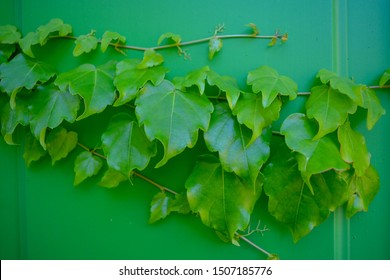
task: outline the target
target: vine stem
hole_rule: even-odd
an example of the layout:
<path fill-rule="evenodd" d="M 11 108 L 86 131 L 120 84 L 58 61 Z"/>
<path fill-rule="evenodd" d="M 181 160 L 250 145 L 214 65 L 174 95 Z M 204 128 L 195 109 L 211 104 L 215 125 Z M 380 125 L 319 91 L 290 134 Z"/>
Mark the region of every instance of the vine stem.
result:
<path fill-rule="evenodd" d="M 178 193 L 168 188 L 163 186 L 152 180 L 143 175 L 142 174 L 135 171 L 132 171 L 132 174 L 138 177 L 154 186 L 158 188 L 162 191 L 165 191 L 170 193 L 174 195 L 177 195 Z M 95 149 L 91 149 L 84 145 L 79 142 L 76 144 L 83 149 L 105 160 L 107 160 L 107 158 L 103 155 L 97 152 L 96 151 Z"/>
<path fill-rule="evenodd" d="M 273 255 L 267 251 L 256 244 L 247 238 L 241 235 L 237 234 L 238 237 L 256 249 L 267 255 L 269 257 Z"/>
<path fill-rule="evenodd" d="M 271 39 L 276 38 L 278 39 L 283 38 L 284 35 L 274 34 L 276 35 L 264 35 L 242 34 L 232 34 L 230 35 L 216 35 L 204 38 L 183 42 L 159 46 L 149 47 L 142 47 L 131 45 L 124 45 L 116 43 L 109 43 L 109 45 L 118 48 L 133 50 L 139 51 L 154 50 L 159 50 L 177 47 L 187 46 L 206 42 L 212 39 L 238 39 L 242 38 L 261 39 Z M 64 38 L 67 39 L 77 40 L 78 37 L 74 36 L 67 35 L 63 36 L 56 35 L 58 36 L 49 36 L 50 39 Z M 101 40 L 98 40 L 98 44 L 102 42 Z"/>

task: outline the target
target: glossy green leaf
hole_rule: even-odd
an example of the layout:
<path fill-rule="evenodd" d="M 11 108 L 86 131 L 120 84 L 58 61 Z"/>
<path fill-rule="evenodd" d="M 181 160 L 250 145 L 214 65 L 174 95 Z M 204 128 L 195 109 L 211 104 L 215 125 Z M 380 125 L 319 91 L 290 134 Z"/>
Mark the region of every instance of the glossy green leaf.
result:
<path fill-rule="evenodd" d="M 248 73 L 247 82 L 248 85 L 252 85 L 253 92 L 257 93 L 261 92 L 263 97 L 262 103 L 265 108 L 271 105 L 274 100 L 279 94 L 282 95 L 289 96 L 289 99 L 292 100 L 296 98 L 298 88 L 296 83 L 290 78 L 285 76 L 279 75 L 277 71 L 272 68 L 268 66 L 262 66 Z"/>
<path fill-rule="evenodd" d="M 16 27 L 17 26 L 9 25 L 3 25 L 5 26 L 0 26 L 0 44 L 13 44 L 18 43 L 19 39 L 21 38 L 21 34 L 18 31 Z"/>
<path fill-rule="evenodd" d="M 28 168 L 30 166 L 32 162 L 37 161 L 46 155 L 47 151 L 45 151 L 42 147 L 39 142 L 31 133 L 27 132 L 26 135 L 25 140 L 23 157 Z"/>
<path fill-rule="evenodd" d="M 369 88 L 365 87 L 362 91 L 363 100 L 363 104 L 362 107 L 366 109 L 367 109 L 367 127 L 370 131 L 371 130 L 380 118 L 380 117 L 386 113 L 384 108 L 381 105 L 380 101 L 375 92 L 375 91 Z"/>
<path fill-rule="evenodd" d="M 253 208 L 261 193 L 261 188 L 262 182 L 260 179 L 256 182 L 255 187 L 250 184 L 247 184 L 239 177 L 233 173 L 226 172 L 216 157 L 212 156 L 207 156 L 199 159 L 185 184 L 187 191 L 187 197 L 192 211 L 199 214 L 203 223 L 217 231 L 225 233 L 232 240 L 236 232 L 247 228 Z"/>
<path fill-rule="evenodd" d="M 343 94 L 348 96 L 351 99 L 358 105 L 361 105 L 363 100 L 361 95 L 359 91 L 355 90 L 356 84 L 352 81 L 349 79 L 342 77 L 339 76 L 335 73 L 326 69 L 322 69 L 318 72 L 317 76 L 321 81 L 324 85 L 325 84 L 329 83 L 331 88 L 337 90 Z"/>
<path fill-rule="evenodd" d="M 9 58 L 10 58 L 15 51 L 15 45 L 7 45 L 9 44 L 4 45 L 0 44 L 0 64 L 7 62 Z"/>
<path fill-rule="evenodd" d="M 149 223 L 153 223 L 159 220 L 163 219 L 170 214 L 171 210 L 170 209 L 171 198 L 167 196 L 165 192 L 158 192 L 153 198 L 151 202 L 150 214 Z"/>
<path fill-rule="evenodd" d="M 75 121 L 79 107 L 79 98 L 70 94 L 68 91 L 62 91 L 54 85 L 48 85 L 46 86 L 38 86 L 31 99 L 31 105 L 29 106 L 31 131 L 36 138 L 40 140 L 42 147 L 45 147 L 45 134 L 47 128 L 55 128 L 61 124 L 65 120 L 71 123 Z"/>
<path fill-rule="evenodd" d="M 268 210 L 277 220 L 286 224 L 292 232 L 294 242 L 296 242 L 309 233 L 316 226 L 322 223 L 329 215 L 330 211 L 333 211 L 347 200 L 348 194 L 348 185 L 344 177 L 339 173 L 332 171 L 312 176 L 312 182 L 314 194 L 306 187 L 298 168 L 298 164 L 292 152 L 286 146 L 282 139 L 276 138 L 272 148 L 271 156 L 264 170 L 264 190 L 269 198 L 268 203 Z"/>
<path fill-rule="evenodd" d="M 144 124 L 146 135 L 152 141 L 157 138 L 164 146 L 164 154 L 163 159 L 155 166 L 159 167 L 163 165 L 171 158 L 179 154 L 187 147 L 191 148 L 197 143 L 198 129 L 207 130 L 210 119 L 210 115 L 213 110 L 213 105 L 207 98 L 196 93 L 188 92 L 185 93 L 176 89 L 171 82 L 165 80 L 157 86 L 148 84 L 143 88 L 142 92 L 136 100 L 136 114 L 139 121 L 140 125 Z"/>
<path fill-rule="evenodd" d="M 78 137 L 76 132 L 70 131 L 68 132 L 65 128 L 61 127 L 57 127 L 57 128 L 51 131 L 48 135 L 46 140 L 47 144 L 47 150 L 52 160 L 52 165 L 54 165 L 56 161 L 67 157 L 70 152 L 77 146 L 78 141 Z"/>
<path fill-rule="evenodd" d="M 342 159 L 339 148 L 330 136 L 325 136 L 317 140 L 313 140 L 317 128 L 316 125 L 303 114 L 296 113 L 289 116 L 283 123 L 281 128 L 281 132 L 285 137 L 286 145 L 292 150 L 299 153 L 302 156 L 298 156 L 299 166 L 306 183 L 313 190 L 311 187 L 310 179 L 312 175 L 324 172 L 331 169 L 341 171 L 349 169 L 349 165 Z"/>
<path fill-rule="evenodd" d="M 15 103 L 14 103 L 16 95 L 20 90 L 22 88 L 32 89 L 38 82 L 44 83 L 54 76 L 55 72 L 47 65 L 41 62 L 36 61 L 26 57 L 22 54 L 18 54 L 18 55 L 8 62 L 0 65 L 0 89 L 8 93 L 11 97 L 11 107 L 15 109 Z"/>
<path fill-rule="evenodd" d="M 379 191 L 380 181 L 379 176 L 376 170 L 371 166 L 370 166 L 362 176 L 359 176 L 355 173 L 352 177 L 350 183 L 350 187 L 352 194 L 348 201 L 347 205 L 347 209 L 346 216 L 351 217 L 358 212 L 363 211 L 368 211 L 369 206 Z"/>
<path fill-rule="evenodd" d="M 366 171 L 370 164 L 370 153 L 368 153 L 364 136 L 357 132 L 352 129 L 348 121 L 338 129 L 338 139 L 340 143 L 340 149 L 341 155 L 344 160 L 349 163 L 353 163 L 353 166 L 357 175 L 360 176 L 364 175 Z"/>
<path fill-rule="evenodd" d="M 116 187 L 122 182 L 127 181 L 129 180 L 127 176 L 124 175 L 120 172 L 116 170 L 109 168 L 108 168 L 101 179 L 99 183 L 100 186 L 108 188 L 112 188 Z"/>
<path fill-rule="evenodd" d="M 390 79 L 390 68 L 386 70 L 381 77 L 380 80 L 379 84 L 380 86 L 384 86 Z"/>
<path fill-rule="evenodd" d="M 334 131 L 346 121 L 349 114 L 352 114 L 356 112 L 357 106 L 349 97 L 326 85 L 312 87 L 312 92 L 306 103 L 307 116 L 310 118 L 315 118 L 319 124 L 319 128 L 318 132 L 314 137 L 314 139 L 318 139 L 329 133 Z"/>
<path fill-rule="evenodd" d="M 252 137 L 248 145 L 252 144 L 262 133 L 263 129 L 269 126 L 276 120 L 279 118 L 282 103 L 279 99 L 275 99 L 269 107 L 264 108 L 262 104 L 262 96 L 257 94 L 250 93 L 242 94 L 233 110 L 233 114 L 238 116 L 236 117 L 240 123 L 245 125 L 252 130 Z"/>
<path fill-rule="evenodd" d="M 16 128 L 19 124 L 25 126 L 29 124 L 29 112 L 28 108 L 30 104 L 28 98 L 20 98 L 16 97 L 16 104 L 14 109 L 11 108 L 8 96 L 3 96 L 0 101 L 0 111 L 1 129 L 1 133 L 4 138 L 5 142 L 10 145 L 15 144 L 13 140 L 13 134 Z"/>
<path fill-rule="evenodd" d="M 109 31 L 105 31 L 102 37 L 101 44 L 101 48 L 102 52 L 105 52 L 110 44 L 118 45 L 123 44 L 125 44 L 126 40 L 126 38 L 118 33 L 116 32 Z"/>
<path fill-rule="evenodd" d="M 148 68 L 142 68 L 138 67 L 140 62 L 138 59 L 129 59 L 121 61 L 117 64 L 116 69 L 116 75 L 114 80 L 114 84 L 117 88 L 119 92 L 119 98 L 115 101 L 114 106 L 119 106 L 124 104 L 134 99 L 137 95 L 142 87 L 149 81 L 150 81 L 156 86 L 161 83 L 165 76 L 168 71 L 169 70 L 162 66 L 161 65 Z"/>
<path fill-rule="evenodd" d="M 138 126 L 137 122 L 127 113 L 119 113 L 112 118 L 108 127 L 102 136 L 103 149 L 107 158 L 107 162 L 110 168 L 114 169 L 122 173 L 129 179 L 134 169 L 143 170 L 148 164 L 150 160 L 156 153 L 156 146 L 154 142 L 150 142 L 146 136 L 144 130 Z"/>
<path fill-rule="evenodd" d="M 181 40 L 182 40 L 180 35 L 169 32 L 163 34 L 159 37 L 158 42 L 157 44 L 160 45 L 163 41 L 167 39 L 173 41 L 176 45 L 180 44 Z"/>
<path fill-rule="evenodd" d="M 201 68 L 194 70 L 190 72 L 184 77 L 176 77 L 173 81 L 173 82 L 178 89 L 182 89 L 187 88 L 193 86 L 197 86 L 201 95 L 204 93 L 205 87 L 205 83 L 207 76 L 207 75 L 210 70 L 209 66 L 205 66 Z"/>
<path fill-rule="evenodd" d="M 207 79 L 208 83 L 212 86 L 217 86 L 221 91 L 226 92 L 226 95 L 230 108 L 234 108 L 240 95 L 241 90 L 238 88 L 236 80 L 234 78 L 226 76 L 221 76 L 215 72 L 210 70 L 207 74 Z"/>
<path fill-rule="evenodd" d="M 74 171 L 75 173 L 74 185 L 78 185 L 86 179 L 98 173 L 103 165 L 102 159 L 98 157 L 93 155 L 92 153 L 88 151 L 84 151 L 78 155 L 75 161 Z"/>
<path fill-rule="evenodd" d="M 151 49 L 149 49 L 145 51 L 144 54 L 142 61 L 137 65 L 137 68 L 142 69 L 150 68 L 154 66 L 157 66 L 163 63 L 164 59 L 162 55 L 158 53 Z"/>
<path fill-rule="evenodd" d="M 209 40 L 209 51 L 208 56 L 210 60 L 213 59 L 214 55 L 219 52 L 222 48 L 223 44 L 221 39 L 219 38 L 214 37 Z"/>
<path fill-rule="evenodd" d="M 109 62 L 98 67 L 91 64 L 84 64 L 71 71 L 60 74 L 55 81 L 55 84 L 60 87 L 64 91 L 69 90 L 71 94 L 80 96 L 84 99 L 85 109 L 82 115 L 78 117 L 78 120 L 85 118 L 93 114 L 103 111 L 107 106 L 112 104 L 116 96 L 115 89 L 113 82 L 113 79 L 115 71 L 115 63 Z"/>
<path fill-rule="evenodd" d="M 98 39 L 94 36 L 94 31 L 90 32 L 92 33 L 86 35 L 82 35 L 77 38 L 75 42 L 75 47 L 73 51 L 73 55 L 76 57 L 82 55 L 82 54 L 91 52 L 91 51 L 96 49 L 98 43 Z"/>
<path fill-rule="evenodd" d="M 242 178 L 250 181 L 254 186 L 257 179 L 260 169 L 269 157 L 269 148 L 270 130 L 265 130 L 253 143 L 249 145 L 252 134 L 248 128 L 239 124 L 235 117 L 232 114 L 227 104 L 222 103 L 216 105 L 211 118 L 209 129 L 204 135 L 207 146 L 211 152 L 218 152 L 223 168 L 229 172 L 233 172 Z"/>

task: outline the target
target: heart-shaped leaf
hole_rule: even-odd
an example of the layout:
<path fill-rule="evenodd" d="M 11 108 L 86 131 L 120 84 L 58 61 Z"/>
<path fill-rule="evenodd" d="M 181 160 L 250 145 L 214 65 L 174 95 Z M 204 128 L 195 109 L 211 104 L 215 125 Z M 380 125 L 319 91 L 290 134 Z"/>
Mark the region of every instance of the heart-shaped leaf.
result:
<path fill-rule="evenodd" d="M 78 138 L 77 133 L 72 131 L 68 132 L 65 128 L 61 127 L 57 127 L 56 129 L 52 130 L 49 134 L 47 138 L 47 150 L 52 159 L 52 166 L 55 162 L 68 156 L 69 153 L 76 147 L 78 142 Z"/>
<path fill-rule="evenodd" d="M 37 161 L 46 155 L 47 151 L 45 151 L 38 141 L 31 133 L 27 132 L 26 134 L 25 141 L 25 145 L 24 150 L 23 157 L 28 168 L 30 166 L 32 162 Z"/>
<path fill-rule="evenodd" d="M 213 71 L 209 71 L 207 74 L 207 79 L 208 83 L 212 86 L 217 86 L 221 91 L 226 92 L 226 97 L 228 101 L 230 108 L 234 108 L 240 95 L 240 89 L 238 88 L 236 80 L 234 78 L 226 76 L 221 76 L 217 73 Z"/>
<path fill-rule="evenodd" d="M 30 118 L 30 125 L 31 131 L 36 138 L 40 140 L 42 147 L 45 147 L 45 138 L 46 128 L 54 128 L 60 125 L 65 120 L 71 123 L 75 121 L 79 107 L 79 98 L 70 94 L 68 91 L 62 91 L 52 84 L 47 86 L 39 86 L 35 92 L 31 99 L 31 105 L 29 106 Z"/>
<path fill-rule="evenodd" d="M 272 68 L 268 66 L 262 66 L 248 73 L 247 82 L 248 85 L 252 85 L 253 92 L 257 93 L 261 92 L 263 97 L 262 101 L 263 107 L 267 107 L 271 105 L 274 100 L 279 94 L 289 96 L 289 99 L 292 100 L 296 98 L 298 89 L 297 85 L 291 78 L 284 76 L 280 75 L 277 71 Z"/>
<path fill-rule="evenodd" d="M 275 99 L 269 107 L 264 108 L 262 104 L 262 96 L 257 94 L 250 93 L 246 93 L 241 95 L 236 105 L 233 110 L 233 114 L 237 116 L 237 118 L 240 123 L 245 125 L 252 130 L 252 137 L 248 145 L 251 145 L 262 133 L 263 129 L 271 125 L 273 121 L 277 120 L 281 109 L 282 103 L 279 99 Z"/>
<path fill-rule="evenodd" d="M 85 53 L 88 53 L 97 48 L 98 40 L 95 36 L 94 31 L 90 32 L 92 33 L 86 35 L 82 35 L 77 38 L 75 42 L 75 47 L 73 51 L 73 55 L 76 57 L 81 55 Z"/>
<path fill-rule="evenodd" d="M 205 66 L 203 67 L 190 72 L 184 77 L 178 77 L 174 78 L 173 82 L 178 89 L 181 89 L 185 91 L 184 87 L 185 88 L 195 85 L 197 86 L 201 95 L 204 93 L 205 87 L 205 81 L 207 77 L 207 75 L 210 70 L 209 66 Z"/>
<path fill-rule="evenodd" d="M 130 178 L 131 174 L 134 169 L 143 170 L 148 164 L 150 160 L 156 153 L 156 147 L 155 143 L 148 140 L 143 129 L 139 127 L 137 123 L 129 114 L 123 113 L 119 113 L 112 118 L 110 124 L 105 132 L 103 133 L 102 138 L 103 149 L 106 155 L 109 167 L 122 173 L 128 178 Z"/>
<path fill-rule="evenodd" d="M 110 44 L 114 44 L 118 45 L 123 44 L 126 42 L 126 38 L 118 33 L 117 32 L 107 31 L 103 34 L 101 42 L 101 48 L 102 52 L 105 52 Z M 115 43 L 112 43 L 113 42 Z"/>
<path fill-rule="evenodd" d="M 362 107 L 366 109 L 367 109 L 367 127 L 370 131 L 373 128 L 376 123 L 380 118 L 380 117 L 386 113 L 385 109 L 382 107 L 380 101 L 375 92 L 375 91 L 369 88 L 365 87 L 362 91 L 363 100 L 363 104 Z"/>
<path fill-rule="evenodd" d="M 109 168 L 104 174 L 99 183 L 100 186 L 108 188 L 112 188 L 116 187 L 122 182 L 128 180 L 128 177 L 124 175 L 120 172 L 116 170 Z"/>
<path fill-rule="evenodd" d="M 75 173 L 74 185 L 78 185 L 86 179 L 98 173 L 103 165 L 102 159 L 98 157 L 93 155 L 92 153 L 88 151 L 84 151 L 78 155 L 75 161 L 74 171 Z"/>
<path fill-rule="evenodd" d="M 151 202 L 150 213 L 149 223 L 153 223 L 161 219 L 163 219 L 170 214 L 171 210 L 170 203 L 171 205 L 171 198 L 167 196 L 165 192 L 158 192 L 153 198 Z"/>
<path fill-rule="evenodd" d="M 210 119 L 210 115 L 213 110 L 213 104 L 204 96 L 200 96 L 199 93 L 187 92 L 183 92 L 177 89 L 171 82 L 165 80 L 157 86 L 148 84 L 143 88 L 142 92 L 136 100 L 136 114 L 139 121 L 140 125 L 144 125 L 147 137 L 152 141 L 157 138 L 164 146 L 164 154 L 163 158 L 155 167 L 159 167 L 165 164 L 172 157 L 180 153 L 187 147 L 191 148 L 197 143 L 198 129 L 207 130 Z"/>
<path fill-rule="evenodd" d="M 187 196 L 190 207 L 192 211 L 199 214 L 203 223 L 217 231 L 225 233 L 231 241 L 233 240 L 235 233 L 240 230 L 245 230 L 248 226 L 253 208 L 261 193 L 262 180 L 257 180 L 255 187 L 246 183 L 233 173 L 226 172 L 222 167 L 218 159 L 213 156 L 200 157 L 185 184 L 187 191 Z"/>
<path fill-rule="evenodd" d="M 306 182 L 313 192 L 313 190 L 311 186 L 310 179 L 312 175 L 324 172 L 331 169 L 341 171 L 349 169 L 349 165 L 343 160 L 340 154 L 339 148 L 330 136 L 325 136 L 317 140 L 313 140 L 316 130 L 316 125 L 303 114 L 296 113 L 289 116 L 283 123 L 281 128 L 281 132 L 285 137 L 286 145 L 292 150 L 299 153 L 298 160 L 300 165 L 299 167 Z"/>
<path fill-rule="evenodd" d="M 336 130 L 340 125 L 344 124 L 349 114 L 352 114 L 356 112 L 357 106 L 354 101 L 347 96 L 332 88 L 326 85 L 312 87 L 312 92 L 306 104 L 307 116 L 310 118 L 315 118 L 319 124 L 319 128 L 318 132 L 313 139 L 318 139 L 327 134 Z"/>
<path fill-rule="evenodd" d="M 60 87 L 64 91 L 69 90 L 71 94 L 80 96 L 83 98 L 85 106 L 85 110 L 82 115 L 78 117 L 78 120 L 85 118 L 93 114 L 103 111 L 107 106 L 112 104 L 116 96 L 115 89 L 113 83 L 113 79 L 115 71 L 115 63 L 111 61 L 101 66 L 97 67 L 91 64 L 84 64 L 71 71 L 60 74 L 55 81 L 55 84 Z"/>
<path fill-rule="evenodd" d="M 250 130 L 244 126 L 240 125 L 236 119 L 232 114 L 227 104 L 217 104 L 211 118 L 209 129 L 204 136 L 207 145 L 210 150 L 218 152 L 222 165 L 226 171 L 235 173 L 242 178 L 249 180 L 254 186 L 260 169 L 269 157 L 269 148 L 270 130 L 264 131 L 253 143 L 249 145 L 252 134 Z"/>
<path fill-rule="evenodd" d="M 380 80 L 379 84 L 380 86 L 384 86 L 390 79 L 390 68 L 386 70 L 381 77 Z"/>
<path fill-rule="evenodd" d="M 19 39 L 21 38 L 21 34 L 18 31 L 16 27 L 17 26 L 9 25 L 3 25 L 5 26 L 0 26 L 0 44 L 13 44 L 18 43 Z"/>
<path fill-rule="evenodd" d="M 119 92 L 119 98 L 115 101 L 114 106 L 119 106 L 124 104 L 134 99 L 138 94 L 140 89 L 150 80 L 156 87 L 164 79 L 165 75 L 169 70 L 162 66 L 156 66 L 148 68 L 142 68 L 138 67 L 141 60 L 135 59 L 128 59 L 122 61 L 117 64 L 116 69 L 116 75 L 114 80 L 114 84 L 117 88 Z"/>
<path fill-rule="evenodd" d="M 210 60 L 212 60 L 215 54 L 219 52 L 222 48 L 223 44 L 221 39 L 216 37 L 214 37 L 209 40 L 209 52 L 208 56 Z"/>
<path fill-rule="evenodd" d="M 337 207 L 345 203 L 348 197 L 348 185 L 345 179 L 341 174 L 332 171 L 312 176 L 312 184 L 314 192 L 312 194 L 305 185 L 298 168 L 298 164 L 292 152 L 286 146 L 282 139 L 276 138 L 272 147 L 271 156 L 264 170 L 264 190 L 269 198 L 268 207 L 269 212 L 279 221 L 285 223 L 291 231 L 295 242 L 299 240 L 304 236 L 311 232 L 314 227 L 322 223 L 329 215 L 330 211 L 334 211 Z"/>

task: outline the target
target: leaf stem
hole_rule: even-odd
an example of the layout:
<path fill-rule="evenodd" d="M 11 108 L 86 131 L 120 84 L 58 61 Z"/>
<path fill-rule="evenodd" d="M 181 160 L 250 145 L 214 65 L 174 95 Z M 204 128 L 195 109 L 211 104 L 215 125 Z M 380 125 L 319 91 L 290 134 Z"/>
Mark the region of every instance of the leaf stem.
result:
<path fill-rule="evenodd" d="M 178 193 L 170 189 L 159 184 L 143 175 L 135 171 L 133 171 L 132 174 L 138 177 L 154 186 L 158 188 L 162 191 L 165 191 L 170 193 L 174 195 L 177 195 Z M 92 154 L 101 158 L 105 160 L 107 160 L 107 158 L 103 155 L 97 152 L 93 149 L 91 149 L 84 145 L 79 142 L 76 144 L 83 149 L 87 151 L 92 153 Z"/>
<path fill-rule="evenodd" d="M 239 234 L 237 234 L 238 238 L 242 239 L 244 241 L 256 249 L 267 255 L 269 257 L 270 257 L 273 255 L 256 244 L 251 241 L 247 238 Z"/>
<path fill-rule="evenodd" d="M 143 47 L 131 45 L 123 45 L 116 43 L 109 43 L 109 45 L 118 48 L 133 50 L 139 51 L 154 50 L 160 50 L 165 49 L 185 46 L 197 44 L 209 41 L 209 40 L 214 38 L 221 39 L 238 39 L 242 38 L 261 39 L 266 39 L 281 38 L 285 35 L 263 35 L 243 34 L 233 34 L 229 35 L 215 35 L 208 37 L 189 41 L 159 46 L 149 47 Z M 51 39 L 63 38 L 68 39 L 77 40 L 77 37 L 68 35 L 66 36 L 62 36 L 57 35 L 47 37 Z M 98 40 L 98 44 L 102 42 L 101 40 Z"/>

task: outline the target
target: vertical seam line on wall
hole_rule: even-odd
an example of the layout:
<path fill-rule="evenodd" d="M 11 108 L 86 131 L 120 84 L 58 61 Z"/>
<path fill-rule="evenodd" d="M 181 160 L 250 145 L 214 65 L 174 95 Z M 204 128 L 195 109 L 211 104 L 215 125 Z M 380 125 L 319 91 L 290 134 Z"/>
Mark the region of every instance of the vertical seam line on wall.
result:
<path fill-rule="evenodd" d="M 348 76 L 348 28 L 347 24 L 348 20 L 347 16 L 348 14 L 348 9 L 347 0 L 332 0 L 332 70 L 342 76 Z M 334 259 L 350 259 L 350 221 L 345 216 L 345 211 L 343 207 L 338 207 L 334 213 Z"/>

